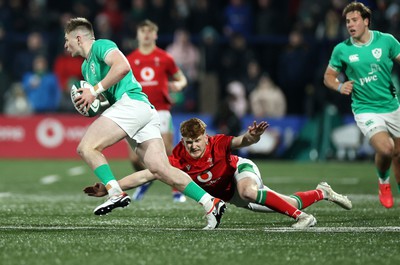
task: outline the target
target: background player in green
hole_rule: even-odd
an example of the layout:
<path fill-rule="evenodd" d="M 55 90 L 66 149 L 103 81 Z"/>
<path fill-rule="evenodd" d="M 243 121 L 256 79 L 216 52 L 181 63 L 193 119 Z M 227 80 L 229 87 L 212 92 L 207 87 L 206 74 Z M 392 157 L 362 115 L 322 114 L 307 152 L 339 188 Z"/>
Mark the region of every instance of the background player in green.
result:
<path fill-rule="evenodd" d="M 129 196 L 122 191 L 112 172 L 108 163 L 102 152 L 106 148 L 126 138 L 142 160 L 147 168 L 161 181 L 176 188 L 184 194 L 200 203 L 205 208 L 208 225 L 204 229 L 214 229 L 219 225 L 220 219 L 226 208 L 225 202 L 213 197 L 193 182 L 187 174 L 171 166 L 168 160 L 160 132 L 160 124 L 159 117 L 155 109 L 150 103 L 133 74 L 127 59 L 118 48 L 114 42 L 105 39 L 95 40 L 92 24 L 86 18 L 72 18 L 65 27 L 65 47 L 72 56 L 81 56 L 85 59 L 82 65 L 82 74 L 86 81 L 94 86 L 90 89 L 79 89 L 81 96 L 76 98 L 76 104 L 87 108 L 100 93 L 109 101 L 110 105 L 88 128 L 77 148 L 78 153 L 91 168 L 106 187 L 109 197 L 104 203 L 95 208 L 94 213 L 99 216 L 111 212 L 114 208 L 127 206 L 130 202 Z"/>
<path fill-rule="evenodd" d="M 360 2 L 352 2 L 344 8 L 343 13 L 350 38 L 338 44 L 334 49 L 324 76 L 324 82 L 327 87 L 345 95 L 351 95 L 352 101 L 352 109 L 357 125 L 365 136 L 369 138 L 370 143 L 375 151 L 375 164 L 379 181 L 379 198 L 382 205 L 390 209 L 393 205 L 393 198 L 389 180 L 391 164 L 400 192 L 400 110 L 395 88 L 391 78 L 391 74 L 394 60 L 400 63 L 400 44 L 392 35 L 369 29 L 371 18 L 371 10 Z M 337 78 L 343 70 L 349 80 L 340 82 Z"/>

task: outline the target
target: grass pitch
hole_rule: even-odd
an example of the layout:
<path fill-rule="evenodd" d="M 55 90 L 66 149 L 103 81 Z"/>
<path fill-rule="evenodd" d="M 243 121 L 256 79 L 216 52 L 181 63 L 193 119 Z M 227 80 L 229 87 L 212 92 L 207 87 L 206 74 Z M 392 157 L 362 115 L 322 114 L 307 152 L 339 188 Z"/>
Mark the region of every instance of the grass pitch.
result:
<path fill-rule="evenodd" d="M 290 194 L 296 191 L 314 189 L 319 181 L 326 181 L 338 192 L 348 195 L 353 203 L 353 210 L 347 211 L 330 202 L 322 201 L 308 208 L 306 212 L 313 214 L 318 220 L 317 226 L 303 231 L 297 231 L 290 228 L 293 220 L 283 215 L 256 213 L 230 206 L 223 218 L 220 228 L 214 231 L 202 231 L 205 221 L 202 208 L 194 202 L 172 203 L 170 187 L 158 182 L 154 183 L 142 202 L 132 202 L 128 208 L 115 210 L 107 216 L 99 217 L 92 214 L 93 210 L 104 199 L 87 197 L 81 191 L 84 186 L 94 183 L 97 179 L 84 163 L 79 160 L 17 160 L 1 160 L 0 168 L 0 263 L 5 265 L 82 264 L 149 264 L 153 265 L 164 264 L 216 264 L 220 265 L 299 264 L 400 264 L 400 231 L 399 196 L 392 176 L 392 190 L 395 196 L 395 206 L 391 209 L 385 209 L 379 203 L 377 195 L 377 180 L 372 162 L 356 163 L 302 163 L 267 161 L 254 161 L 259 165 L 265 184 L 280 193 Z M 113 160 L 109 163 L 117 176 L 123 176 L 131 172 L 128 161 Z"/>

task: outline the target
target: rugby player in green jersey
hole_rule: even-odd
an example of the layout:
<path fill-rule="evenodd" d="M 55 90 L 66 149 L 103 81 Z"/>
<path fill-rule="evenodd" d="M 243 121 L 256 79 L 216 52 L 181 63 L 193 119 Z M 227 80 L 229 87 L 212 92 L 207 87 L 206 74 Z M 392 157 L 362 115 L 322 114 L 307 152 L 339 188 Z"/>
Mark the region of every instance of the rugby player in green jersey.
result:
<path fill-rule="evenodd" d="M 87 109 L 101 93 L 109 101 L 110 105 L 88 128 L 80 142 L 77 149 L 79 154 L 105 186 L 109 196 L 105 202 L 94 209 L 94 215 L 104 215 L 110 212 L 115 208 L 128 206 L 131 198 L 122 190 L 114 176 L 108 163 L 102 151 L 106 148 L 126 138 L 133 149 L 135 149 L 139 157 L 146 167 L 155 175 L 157 179 L 177 189 L 187 196 L 199 202 L 205 209 L 207 220 L 207 226 L 203 229 L 213 229 L 217 227 L 226 208 L 225 202 L 212 196 L 195 183 L 186 173 L 170 165 L 160 131 L 160 120 L 156 110 L 142 91 L 141 86 L 134 76 L 128 61 L 114 42 L 106 39 L 95 40 L 92 24 L 86 18 L 72 18 L 65 26 L 65 48 L 73 56 L 80 56 L 85 59 L 81 68 L 82 74 L 86 81 L 92 85 L 91 89 L 83 88 L 77 90 L 82 94 L 75 99 L 77 105 Z"/>
<path fill-rule="evenodd" d="M 352 102 L 352 109 L 355 120 L 362 133 L 368 138 L 375 151 L 375 163 L 379 184 L 379 198 L 382 205 L 387 208 L 391 208 L 394 204 L 389 180 L 391 165 L 400 191 L 400 114 L 399 103 L 391 76 L 394 61 L 400 63 L 400 44 L 392 35 L 369 29 L 371 18 L 371 10 L 360 2 L 352 2 L 343 9 L 343 16 L 346 20 L 346 25 L 350 38 L 336 45 L 333 51 L 324 76 L 324 83 L 327 87 L 347 96 L 351 94 Z M 348 81 L 341 82 L 337 78 L 341 71 L 345 73 Z"/>

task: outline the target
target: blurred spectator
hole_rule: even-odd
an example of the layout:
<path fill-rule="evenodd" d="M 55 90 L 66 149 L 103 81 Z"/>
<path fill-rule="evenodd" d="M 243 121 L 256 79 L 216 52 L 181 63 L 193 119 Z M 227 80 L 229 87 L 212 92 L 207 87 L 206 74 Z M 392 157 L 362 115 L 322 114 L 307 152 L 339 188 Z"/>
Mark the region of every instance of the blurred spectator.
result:
<path fill-rule="evenodd" d="M 207 26 L 201 31 L 200 36 L 200 51 L 201 57 L 200 68 L 203 73 L 217 73 L 220 68 L 220 61 L 216 59 L 220 56 L 221 48 L 220 50 L 219 36 L 218 32 L 212 27 Z"/>
<path fill-rule="evenodd" d="M 10 26 L 9 28 L 12 32 L 17 33 L 24 33 L 28 31 L 28 26 L 29 28 L 27 17 L 27 12 L 24 1 L 22 0 L 11 0 L 13 1 L 8 1 L 8 2 L 10 9 Z"/>
<path fill-rule="evenodd" d="M 61 94 L 60 111 L 66 111 L 66 112 L 75 110 L 74 106 L 71 101 L 70 94 L 70 88 L 73 82 L 79 80 L 84 80 L 81 71 L 81 66 L 83 62 L 83 57 L 73 57 L 64 49 L 63 53 L 58 55 L 55 60 L 53 70 L 54 74 L 56 75 L 59 82 L 62 93 Z"/>
<path fill-rule="evenodd" d="M 148 12 L 147 1 L 145 0 L 130 0 L 131 4 L 130 8 L 127 12 L 124 17 L 123 30 L 123 37 L 128 37 L 135 36 L 136 34 L 137 25 L 142 21 L 143 21 L 148 18 Z M 131 46 L 130 49 L 126 49 L 129 50 L 134 49 Z"/>
<path fill-rule="evenodd" d="M 101 9 L 99 13 L 97 13 L 96 18 L 100 16 L 101 17 L 106 17 L 110 27 L 111 33 L 116 35 L 121 31 L 123 23 L 123 18 L 122 13 L 119 6 L 119 1 L 117 0 L 108 0 L 106 1 L 102 1 L 102 6 L 99 8 Z M 98 27 L 95 31 L 96 32 L 102 28 Z M 103 20 L 104 22 L 104 18 L 102 18 Z"/>
<path fill-rule="evenodd" d="M 33 71 L 26 72 L 23 76 L 22 81 L 22 85 L 28 101 L 32 108 L 35 113 L 41 113 L 54 111 L 58 110 L 59 105 L 61 96 L 61 89 L 56 75 L 48 71 L 48 63 L 47 58 L 43 55 L 39 55 L 34 58 L 33 65 Z"/>
<path fill-rule="evenodd" d="M 97 6 L 97 2 L 99 1 L 81 0 L 73 0 L 72 3 L 72 8 L 71 13 L 72 13 L 74 17 L 84 17 L 90 20 L 91 21 L 93 21 L 97 11 L 98 11 Z"/>
<path fill-rule="evenodd" d="M 0 60 L 3 62 L 9 62 L 10 58 L 11 58 L 10 53 L 9 41 L 7 37 L 7 32 L 3 25 L 0 21 Z"/>
<path fill-rule="evenodd" d="M 248 103 L 246 95 L 246 91 L 244 85 L 239 81 L 231 81 L 227 86 L 228 101 L 229 107 L 235 114 L 237 117 L 242 118 L 247 114 L 248 110 Z"/>
<path fill-rule="evenodd" d="M 325 40 L 337 42 L 343 40 L 347 35 L 347 30 L 341 15 L 341 13 L 336 11 L 335 9 L 331 8 L 325 13 L 325 17 L 318 23 L 315 34 L 317 40 Z M 332 50 L 333 46 L 329 49 Z"/>
<path fill-rule="evenodd" d="M 286 116 L 286 100 L 284 95 L 282 91 L 271 79 L 268 74 L 263 74 L 261 77 L 257 86 L 249 95 L 249 101 L 251 108 L 252 113 L 255 117 L 260 118 L 268 117 L 275 118 L 280 118 Z"/>
<path fill-rule="evenodd" d="M 173 29 L 174 28 L 182 28 L 187 26 L 188 25 L 187 21 L 190 15 L 190 9 L 188 1 L 184 0 L 171 0 L 172 3 L 169 11 L 171 20 L 169 22 Z"/>
<path fill-rule="evenodd" d="M 216 113 L 213 118 L 212 123 L 216 131 L 216 133 L 230 135 L 238 135 L 241 133 L 242 127 L 242 122 L 240 118 L 236 116 L 234 112 L 232 110 L 229 105 L 228 99 L 224 99 L 221 103 Z"/>
<path fill-rule="evenodd" d="M 255 34 L 260 36 L 280 34 L 284 34 L 288 25 L 286 24 L 287 19 L 282 18 L 284 12 L 274 6 L 277 6 L 277 2 L 272 0 L 257 0 L 257 7 L 255 10 Z M 279 23 L 276 22 L 279 21 Z"/>
<path fill-rule="evenodd" d="M 27 99 L 25 95 L 24 91 L 20 82 L 16 82 L 11 85 L 10 89 L 6 92 L 5 97 L 5 103 L 4 112 L 6 115 L 17 116 L 28 115 L 32 113 L 32 108 Z"/>
<path fill-rule="evenodd" d="M 5 30 L 9 30 L 10 28 L 11 20 L 11 16 L 10 18 L 11 13 L 10 9 L 6 0 L 0 0 L 0 23 L 2 27 Z"/>
<path fill-rule="evenodd" d="M 243 35 L 236 33 L 230 37 L 229 42 L 229 46 L 225 49 L 219 57 L 221 58 L 221 66 L 220 73 L 222 80 L 222 86 L 225 87 L 231 81 L 237 79 L 242 79 L 246 71 L 247 64 L 256 57 L 253 51 L 247 47 L 247 42 Z M 224 92 L 221 96 L 225 96 Z"/>
<path fill-rule="evenodd" d="M 177 29 L 174 33 L 174 39 L 172 43 L 166 47 L 166 51 L 172 55 L 180 69 L 182 70 L 188 81 L 188 84 L 184 91 L 178 93 L 184 93 L 184 110 L 191 112 L 196 111 L 198 95 L 197 91 L 199 74 L 200 58 L 200 53 L 199 48 L 192 43 L 190 39 L 190 33 L 185 29 Z M 175 110 L 179 108 L 179 104 L 175 103 Z"/>
<path fill-rule="evenodd" d="M 242 123 L 241 121 L 245 114 L 247 114 L 248 105 L 247 100 L 245 94 L 245 89 L 242 83 L 238 81 L 233 81 L 228 84 L 227 89 L 227 95 L 220 105 L 214 117 L 213 121 L 213 125 L 216 129 L 216 132 L 219 133 L 229 135 L 240 135 L 242 128 Z"/>
<path fill-rule="evenodd" d="M 109 16 L 103 13 L 99 13 L 101 14 L 96 15 L 93 25 L 96 39 L 110 39 L 114 41 L 118 46 L 120 43 L 119 36 L 117 35 L 115 30 L 114 30 L 110 20 Z"/>
<path fill-rule="evenodd" d="M 163 34 L 169 33 L 173 33 L 172 32 L 170 25 L 169 9 L 168 2 L 165 0 L 151 0 L 151 2 L 148 15 L 148 19 L 149 19 L 159 26 L 159 36 Z"/>
<path fill-rule="evenodd" d="M 207 27 L 211 27 L 216 30 L 220 30 L 221 26 L 221 20 L 215 2 L 217 1 L 209 0 L 197 0 L 193 5 L 191 13 L 187 24 L 191 33 L 198 34 Z"/>
<path fill-rule="evenodd" d="M 10 82 L 8 74 L 6 71 L 5 71 L 3 62 L 0 58 L 0 113 L 2 113 L 4 109 L 5 95 L 10 88 Z"/>
<path fill-rule="evenodd" d="M 206 27 L 201 31 L 200 52 L 201 56 L 200 63 L 199 95 L 199 111 L 202 113 L 215 114 L 218 107 L 220 90 L 219 88 L 220 84 L 219 80 L 218 73 L 220 67 L 219 60 L 215 60 L 220 56 L 220 45 L 218 41 L 218 34 L 214 28 L 210 27 Z"/>
<path fill-rule="evenodd" d="M 389 6 L 386 11 L 386 18 L 388 21 L 388 26 L 387 31 L 399 40 L 400 38 L 400 3 L 396 2 L 392 2 Z"/>
<path fill-rule="evenodd" d="M 235 33 L 238 33 L 246 37 L 250 36 L 252 33 L 253 25 L 253 21 L 252 19 L 254 15 L 250 4 L 245 0 L 229 0 L 229 2 L 224 9 L 223 14 L 223 31 L 226 36 L 230 36 Z"/>
<path fill-rule="evenodd" d="M 27 31 L 32 32 L 32 31 L 45 32 L 49 30 L 49 27 L 53 18 L 50 12 L 47 12 L 46 8 L 45 1 L 32 0 L 27 2 L 27 10 L 26 14 L 27 14 L 26 20 L 28 24 L 28 28 Z"/>
<path fill-rule="evenodd" d="M 21 80 L 23 74 L 29 71 L 32 71 L 33 62 L 35 57 L 40 54 L 46 54 L 46 46 L 44 42 L 43 36 L 38 32 L 32 32 L 28 34 L 26 42 L 27 47 L 23 50 L 18 52 L 15 56 L 13 66 L 13 81 Z"/>
<path fill-rule="evenodd" d="M 372 29 L 382 30 L 383 29 L 387 29 L 389 24 L 389 20 L 386 19 L 385 15 L 390 2 L 390 0 L 377 0 L 376 3 L 376 9 L 373 10 L 373 15 L 371 18 L 371 23 Z"/>
<path fill-rule="evenodd" d="M 287 46 L 280 55 L 278 67 L 278 85 L 282 88 L 287 100 L 287 110 L 288 114 L 304 114 L 306 94 L 305 89 L 307 84 L 312 81 L 313 73 L 313 66 L 314 68 L 310 51 L 307 45 L 304 41 L 302 33 L 297 30 L 293 30 L 289 35 L 289 42 Z"/>
<path fill-rule="evenodd" d="M 309 36 L 314 35 L 316 29 L 319 22 L 323 20 L 325 15 L 328 8 L 332 6 L 340 13 L 341 13 L 342 8 L 336 9 L 336 6 L 340 5 L 344 1 L 348 0 L 336 0 L 324 1 L 306 0 L 302 0 L 299 5 L 297 17 L 293 21 L 292 27 L 300 27 L 304 35 Z"/>
<path fill-rule="evenodd" d="M 243 78 L 242 77 L 242 81 L 246 89 L 246 96 L 248 97 L 251 92 L 255 89 L 259 82 L 261 77 L 262 71 L 261 67 L 257 60 L 252 60 L 250 61 L 249 61 L 246 68 L 246 72 Z"/>

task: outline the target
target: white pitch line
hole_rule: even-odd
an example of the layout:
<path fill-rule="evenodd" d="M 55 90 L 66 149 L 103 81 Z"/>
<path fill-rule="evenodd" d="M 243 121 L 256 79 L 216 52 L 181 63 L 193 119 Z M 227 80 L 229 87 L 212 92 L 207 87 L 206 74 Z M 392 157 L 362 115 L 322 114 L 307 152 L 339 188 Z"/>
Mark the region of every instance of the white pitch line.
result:
<path fill-rule="evenodd" d="M 12 194 L 11 192 L 0 192 L 0 198 L 10 197 Z"/>
<path fill-rule="evenodd" d="M 400 227 L 394 226 L 389 226 L 387 227 L 313 227 L 301 230 L 294 229 L 290 228 L 266 228 L 265 231 L 268 232 L 297 232 L 302 231 L 300 232 L 322 233 L 345 233 L 350 232 L 361 233 L 366 232 L 370 233 L 373 232 L 377 233 L 386 232 L 400 232 Z"/>
<path fill-rule="evenodd" d="M 48 185 L 59 181 L 60 179 L 61 178 L 57 175 L 47 175 L 49 176 L 45 176 L 40 179 L 40 183 L 46 185 Z"/>
<path fill-rule="evenodd" d="M 81 175 L 85 173 L 86 172 L 86 168 L 83 166 L 77 166 L 79 167 L 75 167 L 68 169 L 68 175 L 73 176 Z"/>
<path fill-rule="evenodd" d="M 296 232 L 319 233 L 372 233 L 393 232 L 400 233 L 400 227 L 396 226 L 392 226 L 384 227 L 379 227 L 313 227 L 300 230 L 287 227 L 281 227 L 267 228 L 261 229 L 265 232 L 279 233 Z M 14 226 L 0 226 L 0 230 L 35 230 L 39 231 L 48 230 L 106 230 L 121 229 L 120 227 L 108 227 L 86 226 L 50 226 L 46 227 Z M 123 227 L 122 229 L 129 230 L 154 231 L 197 231 L 202 229 L 200 228 L 151 228 L 139 227 L 135 228 Z M 219 228 L 212 231 L 260 231 L 260 229 L 252 228 Z"/>

